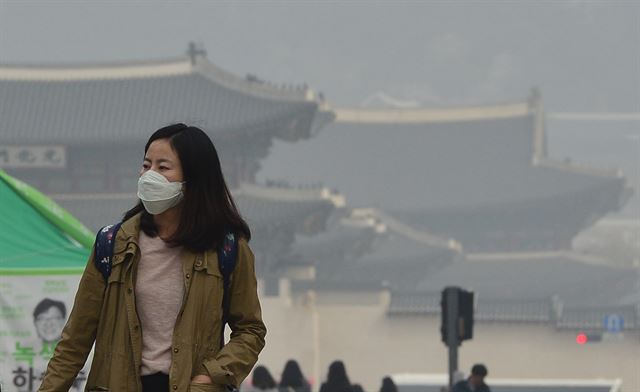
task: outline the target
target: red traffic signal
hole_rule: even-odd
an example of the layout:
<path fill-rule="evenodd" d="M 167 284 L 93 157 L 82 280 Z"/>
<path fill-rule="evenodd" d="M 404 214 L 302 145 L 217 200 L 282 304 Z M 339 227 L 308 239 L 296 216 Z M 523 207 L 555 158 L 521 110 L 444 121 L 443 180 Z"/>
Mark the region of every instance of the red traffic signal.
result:
<path fill-rule="evenodd" d="M 601 342 L 602 340 L 602 335 L 603 334 L 594 332 L 592 333 L 579 332 L 576 336 L 576 340 L 575 338 L 577 344 L 582 345 L 589 343 L 597 342 Z"/>
<path fill-rule="evenodd" d="M 587 334 L 583 333 L 579 333 L 576 337 L 576 343 L 583 345 L 587 343 L 589 339 L 588 338 Z"/>

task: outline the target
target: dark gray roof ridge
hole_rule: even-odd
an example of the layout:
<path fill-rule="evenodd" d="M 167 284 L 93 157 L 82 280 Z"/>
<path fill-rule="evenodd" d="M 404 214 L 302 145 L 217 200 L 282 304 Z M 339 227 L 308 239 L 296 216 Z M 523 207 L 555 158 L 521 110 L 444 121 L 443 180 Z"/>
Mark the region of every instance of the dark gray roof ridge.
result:
<path fill-rule="evenodd" d="M 459 122 L 509 118 L 529 116 L 533 113 L 528 102 L 523 101 L 500 104 L 446 107 L 392 108 L 373 109 L 369 108 L 335 108 L 336 122 L 341 123 L 386 124 L 410 124 L 433 123 Z"/>
<path fill-rule="evenodd" d="M 276 186 L 268 186 L 246 183 L 242 183 L 238 188 L 231 190 L 233 196 L 237 195 L 252 196 L 258 198 L 282 201 L 326 201 L 337 208 L 344 207 L 346 203 L 343 195 L 330 189 L 325 187 L 303 188 L 299 188 Z"/>
<path fill-rule="evenodd" d="M 571 250 L 561 250 L 557 251 L 542 251 L 520 252 L 476 252 L 464 254 L 467 261 L 498 261 L 503 260 L 507 261 L 516 260 L 525 260 L 529 261 L 540 260 L 546 260 L 552 258 L 562 258 L 573 261 L 596 265 L 604 265 L 608 267 L 611 267 L 604 258 L 596 255 L 582 253 Z"/>
<path fill-rule="evenodd" d="M 199 74 L 211 81 L 231 90 L 262 98 L 286 101 L 319 101 L 314 92 L 306 86 L 286 87 L 262 81 L 244 78 L 227 71 L 213 64 L 205 56 L 195 56 L 193 60 L 188 56 L 160 60 L 126 61 L 103 63 L 77 64 L 29 65 L 25 64 L 0 64 L 0 80 L 17 81 L 50 82 L 59 82 L 100 80 L 158 78 L 180 75 Z"/>
<path fill-rule="evenodd" d="M 605 168 L 601 168 L 591 165 L 579 164 L 557 160 L 546 157 L 534 157 L 533 162 L 533 166 L 536 167 L 547 168 L 575 174 L 580 174 L 599 177 L 612 178 L 624 178 L 623 172 L 619 169 Z"/>
<path fill-rule="evenodd" d="M 177 56 L 175 57 L 170 57 L 154 59 L 141 59 L 123 60 L 87 62 L 81 62 L 75 63 L 69 62 L 47 63 L 18 63 L 0 62 L 0 73 L 5 69 L 45 70 L 74 69 L 110 68 L 126 67 L 133 66 L 152 66 L 186 62 L 190 58 L 186 56 Z"/>
<path fill-rule="evenodd" d="M 31 81 L 63 81 L 86 80 L 121 79 L 147 77 L 153 77 L 170 76 L 182 74 L 188 74 L 192 72 L 192 67 L 188 58 L 184 57 L 152 61 L 113 62 L 103 63 L 75 64 L 56 64 L 50 65 L 0 64 L 0 80 Z"/>
<path fill-rule="evenodd" d="M 380 210 L 375 208 L 355 208 L 351 210 L 350 220 L 369 220 L 372 227 L 379 231 L 383 228 L 398 234 L 412 240 L 432 247 L 448 249 L 458 253 L 462 253 L 463 249 L 461 244 L 453 238 L 445 238 L 428 232 L 424 230 L 419 230 L 408 225 Z"/>
<path fill-rule="evenodd" d="M 205 57 L 199 56 L 195 60 L 194 71 L 199 73 L 215 83 L 236 91 L 262 98 L 267 98 L 288 101 L 318 101 L 316 95 L 313 90 L 306 86 L 283 87 L 267 82 L 255 80 L 248 80 L 248 78 L 243 78 L 225 70 L 210 62 Z"/>

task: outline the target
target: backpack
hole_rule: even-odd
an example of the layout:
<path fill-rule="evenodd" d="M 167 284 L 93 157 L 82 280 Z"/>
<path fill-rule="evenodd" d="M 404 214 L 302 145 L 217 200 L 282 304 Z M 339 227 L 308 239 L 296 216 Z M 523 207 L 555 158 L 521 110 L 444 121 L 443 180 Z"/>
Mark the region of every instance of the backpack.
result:
<path fill-rule="evenodd" d="M 223 278 L 223 305 L 221 347 L 224 345 L 224 330 L 227 323 L 230 303 L 230 277 L 235 267 L 238 250 L 238 246 L 235 235 L 231 231 L 227 231 L 222 244 L 217 251 L 219 268 Z M 123 222 L 120 222 L 115 224 L 106 226 L 99 230 L 96 236 L 94 262 L 107 283 L 111 271 L 112 259 L 114 251 L 115 239 L 116 234 Z"/>

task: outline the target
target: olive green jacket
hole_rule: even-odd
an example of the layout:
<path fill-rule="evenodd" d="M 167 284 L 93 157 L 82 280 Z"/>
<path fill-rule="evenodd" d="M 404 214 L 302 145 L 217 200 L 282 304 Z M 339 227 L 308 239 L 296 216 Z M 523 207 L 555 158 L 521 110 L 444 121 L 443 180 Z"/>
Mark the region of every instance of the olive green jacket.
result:
<path fill-rule="evenodd" d="M 254 257 L 245 239 L 239 239 L 237 262 L 230 281 L 230 301 L 228 321 L 232 331 L 230 340 L 221 349 L 223 280 L 218 264 L 216 251 L 194 253 L 184 249 L 183 256 L 184 299 L 175 324 L 172 341 L 172 361 L 170 369 L 170 391 L 225 391 L 225 385 L 239 386 L 254 365 L 265 343 L 266 328 L 262 320 L 254 266 Z M 73 308 L 39 390 L 43 392 L 67 392 L 84 364 L 95 341 L 95 348 L 91 369 L 86 382 L 86 391 L 141 392 L 140 374 L 142 343 L 142 331 L 136 310 L 135 287 L 137 266 L 140 258 L 138 239 L 140 215 L 125 221 L 117 233 L 111 271 L 107 283 L 91 257 L 81 279 Z M 213 381 L 213 385 L 190 383 L 193 376 L 201 374 L 208 375 Z"/>

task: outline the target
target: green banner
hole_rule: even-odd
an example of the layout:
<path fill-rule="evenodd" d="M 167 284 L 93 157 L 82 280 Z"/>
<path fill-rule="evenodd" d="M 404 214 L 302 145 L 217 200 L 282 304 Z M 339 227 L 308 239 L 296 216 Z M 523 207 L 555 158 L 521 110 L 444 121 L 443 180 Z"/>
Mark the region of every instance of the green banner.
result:
<path fill-rule="evenodd" d="M 53 224 L 73 239 L 86 248 L 91 248 L 95 239 L 95 235 L 72 215 L 58 205 L 48 197 L 29 185 L 10 176 L 5 172 L 0 169 L 0 178 L 6 182 L 11 188 L 21 196 L 34 208 L 39 212 Z"/>
<path fill-rule="evenodd" d="M 94 235 L 72 216 L 46 196 L 29 186 L 0 171 L 0 275 L 67 274 L 76 274 L 82 271 L 87 261 L 94 238 Z"/>

